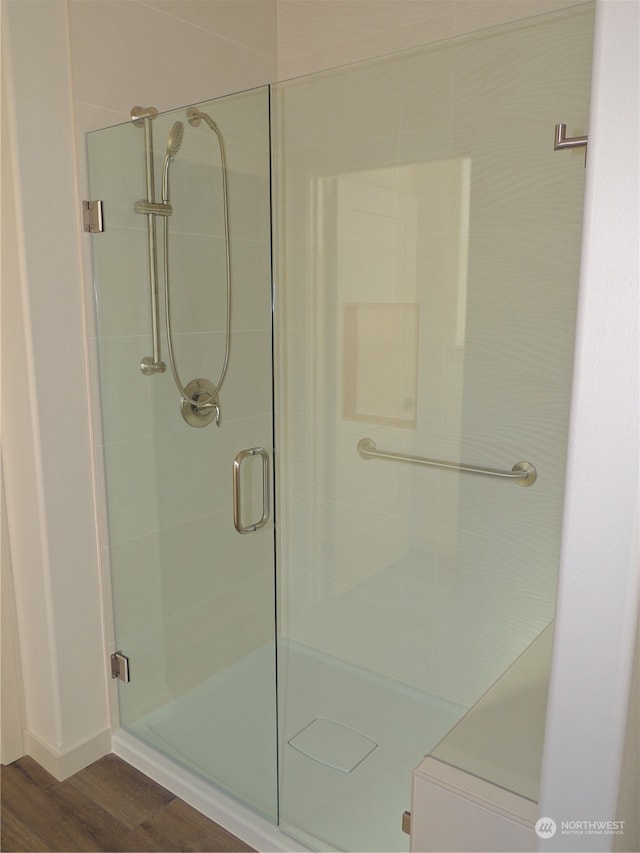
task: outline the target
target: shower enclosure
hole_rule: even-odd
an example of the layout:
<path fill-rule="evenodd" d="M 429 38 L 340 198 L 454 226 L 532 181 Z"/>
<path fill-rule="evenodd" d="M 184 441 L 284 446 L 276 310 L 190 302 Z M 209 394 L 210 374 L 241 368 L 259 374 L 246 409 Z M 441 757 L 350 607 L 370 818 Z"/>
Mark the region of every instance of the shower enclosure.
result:
<path fill-rule="evenodd" d="M 402 850 L 409 846 L 399 822 L 410 801 L 411 770 L 553 620 L 581 231 L 585 149 L 554 150 L 554 126 L 563 122 L 570 138 L 587 134 L 593 9 L 587 4 L 403 53 L 159 114 L 145 109 L 130 122 L 89 134 L 91 197 L 103 199 L 105 229 L 93 242 L 109 542 L 117 649 L 128 661 L 128 682 L 118 684 L 122 728 L 256 811 L 313 849 Z"/>

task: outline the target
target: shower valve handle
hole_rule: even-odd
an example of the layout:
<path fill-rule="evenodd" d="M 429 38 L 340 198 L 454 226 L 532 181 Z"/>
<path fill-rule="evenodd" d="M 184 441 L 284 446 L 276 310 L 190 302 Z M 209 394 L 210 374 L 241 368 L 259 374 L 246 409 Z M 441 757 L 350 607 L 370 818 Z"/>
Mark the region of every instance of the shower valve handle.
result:
<path fill-rule="evenodd" d="M 199 409 L 206 410 L 215 409 L 215 421 L 217 426 L 220 427 L 220 421 L 221 413 L 220 406 L 217 402 L 212 400 L 208 400 L 208 401 L 202 404 L 198 403 L 197 407 L 198 411 Z"/>

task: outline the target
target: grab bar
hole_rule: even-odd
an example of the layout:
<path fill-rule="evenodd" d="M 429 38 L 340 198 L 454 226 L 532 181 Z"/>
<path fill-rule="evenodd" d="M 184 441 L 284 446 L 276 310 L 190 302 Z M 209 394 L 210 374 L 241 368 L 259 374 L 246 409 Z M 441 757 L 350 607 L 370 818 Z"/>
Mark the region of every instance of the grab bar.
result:
<path fill-rule="evenodd" d="M 362 438 L 358 443 L 357 448 L 360 455 L 363 459 L 379 458 L 430 466 L 438 468 L 448 469 L 514 480 L 519 486 L 531 486 L 537 479 L 537 469 L 530 463 L 523 461 L 516 463 L 510 471 L 480 466 L 474 466 L 458 463 L 378 450 L 374 441 L 370 438 Z"/>

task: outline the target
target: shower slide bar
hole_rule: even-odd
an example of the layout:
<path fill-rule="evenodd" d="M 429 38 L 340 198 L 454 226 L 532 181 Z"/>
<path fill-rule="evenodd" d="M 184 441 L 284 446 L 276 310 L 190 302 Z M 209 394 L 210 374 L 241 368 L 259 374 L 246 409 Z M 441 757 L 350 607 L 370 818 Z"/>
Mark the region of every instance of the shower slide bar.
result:
<path fill-rule="evenodd" d="M 160 359 L 159 332 L 159 300 L 157 262 L 157 236 L 155 216 L 159 213 L 155 198 L 155 183 L 153 161 L 153 148 L 152 119 L 159 113 L 155 107 L 144 108 L 137 106 L 131 110 L 131 120 L 136 126 L 144 128 L 146 199 L 138 202 L 135 211 L 147 215 L 148 237 L 149 275 L 152 327 L 152 355 L 144 357 L 140 364 L 140 369 L 145 376 L 165 372 L 166 364 Z"/>
<path fill-rule="evenodd" d="M 357 448 L 358 452 L 363 459 L 379 458 L 465 472 L 513 480 L 520 486 L 530 486 L 537 480 L 537 470 L 532 464 L 525 461 L 517 462 L 510 471 L 480 466 L 474 466 L 458 463 L 378 450 L 374 441 L 370 438 L 362 438 L 358 443 Z"/>
<path fill-rule="evenodd" d="M 140 363 L 140 371 L 146 376 L 166 372 L 166 363 L 161 359 L 159 333 L 160 317 L 158 275 L 156 217 L 161 217 L 163 224 L 163 242 L 164 302 L 166 326 L 166 345 L 170 369 L 177 389 L 182 397 L 180 408 L 184 420 L 192 427 L 203 427 L 214 421 L 220 427 L 221 411 L 219 393 L 226 377 L 229 361 L 231 330 L 231 265 L 227 167 L 223 136 L 215 121 L 207 114 L 194 107 L 187 109 L 187 119 L 192 127 L 198 127 L 203 119 L 217 137 L 221 161 L 226 273 L 226 327 L 224 360 L 217 385 L 204 378 L 194 379 L 185 386 L 179 375 L 174 352 L 171 317 L 169 245 L 169 232 L 168 219 L 173 213 L 169 191 L 169 171 L 183 141 L 184 125 L 182 121 L 175 121 L 168 136 L 161 181 L 161 201 L 157 203 L 155 192 L 154 159 L 152 122 L 159 115 L 156 108 L 135 106 L 131 112 L 131 122 L 144 130 L 146 198 L 137 201 L 134 206 L 135 212 L 147 216 L 150 299 L 151 309 L 152 355 L 143 358 Z"/>

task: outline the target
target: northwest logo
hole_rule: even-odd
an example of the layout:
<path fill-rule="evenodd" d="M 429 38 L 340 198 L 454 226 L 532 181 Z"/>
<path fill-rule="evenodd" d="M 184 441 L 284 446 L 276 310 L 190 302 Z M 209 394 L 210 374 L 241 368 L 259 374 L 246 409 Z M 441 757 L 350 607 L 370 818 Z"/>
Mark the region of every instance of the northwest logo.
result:
<path fill-rule="evenodd" d="M 547 839 L 553 837 L 558 829 L 556 823 L 553 819 L 546 817 L 540 817 L 535 824 L 535 832 L 540 838 Z"/>

